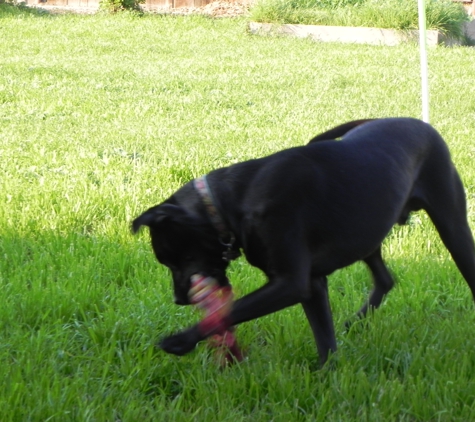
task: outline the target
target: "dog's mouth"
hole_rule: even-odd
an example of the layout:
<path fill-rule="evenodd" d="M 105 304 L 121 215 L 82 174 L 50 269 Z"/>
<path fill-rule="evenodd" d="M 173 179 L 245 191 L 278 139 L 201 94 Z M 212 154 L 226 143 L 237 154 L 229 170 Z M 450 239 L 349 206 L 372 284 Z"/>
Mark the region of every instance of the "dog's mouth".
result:
<path fill-rule="evenodd" d="M 184 306 L 189 305 L 191 304 L 189 300 L 189 292 L 191 288 L 191 283 L 189 282 L 186 287 L 187 288 L 182 288 L 179 290 L 175 289 L 174 295 L 173 296 L 175 305 Z"/>
<path fill-rule="evenodd" d="M 183 299 L 176 296 L 174 296 L 174 302 L 176 305 L 183 306 L 189 305 L 191 304 L 188 299 L 184 300 Z"/>
<path fill-rule="evenodd" d="M 193 285 L 196 284 L 197 279 L 205 280 L 203 279 L 213 280 L 218 285 L 222 287 L 230 285 L 228 278 L 224 275 L 223 277 L 213 275 L 209 272 L 202 271 L 191 275 L 188 279 L 187 287 L 179 292 L 174 294 L 174 302 L 176 305 L 183 306 L 191 305 L 194 302 L 190 299 L 193 294 Z"/>
<path fill-rule="evenodd" d="M 197 277 L 208 277 L 207 273 L 201 272 L 195 273 L 188 277 L 187 280 L 186 286 L 185 286 L 179 290 L 175 290 L 174 298 L 174 302 L 176 305 L 183 306 L 191 305 L 192 303 L 190 300 L 190 295 L 192 295 L 192 290 L 193 280 Z"/>

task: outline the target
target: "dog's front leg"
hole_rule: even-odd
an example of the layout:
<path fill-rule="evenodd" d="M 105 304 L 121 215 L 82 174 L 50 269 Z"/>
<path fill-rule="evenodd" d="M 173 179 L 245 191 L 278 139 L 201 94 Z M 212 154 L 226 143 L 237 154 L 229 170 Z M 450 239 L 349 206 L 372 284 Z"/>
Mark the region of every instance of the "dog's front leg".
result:
<path fill-rule="evenodd" d="M 167 337 L 160 341 L 159 345 L 165 352 L 181 356 L 186 354 L 190 352 L 195 348 L 198 343 L 206 338 L 200 331 L 198 323 L 188 329 L 176 334 Z"/>
<path fill-rule="evenodd" d="M 310 297 L 308 281 L 301 278 L 285 277 L 277 277 L 271 279 L 266 285 L 236 301 L 233 306 L 232 312 L 226 320 L 226 324 L 228 327 L 269 314 L 304 301 Z M 214 332 L 203 332 L 199 323 L 182 332 L 167 337 L 160 342 L 160 347 L 166 352 L 178 355 L 183 355 L 191 351 L 195 348 L 197 343 L 214 334 Z M 220 327 L 221 331 L 224 327 L 221 323 Z"/>
<path fill-rule="evenodd" d="M 290 277 L 278 277 L 271 279 L 267 284 L 255 291 L 241 298 L 235 302 L 230 317 L 231 325 L 235 325 L 270 314 L 290 306 L 296 305 L 309 297 L 309 291 L 308 280 L 304 280 L 288 276 Z"/>
<path fill-rule="evenodd" d="M 328 293 L 327 281 L 326 277 L 316 277 L 303 283 L 284 281 L 277 283 L 269 284 L 237 301 L 231 314 L 232 325 L 260 317 L 290 306 L 301 303 L 311 326 L 317 346 L 321 364 L 326 362 L 331 352 L 335 352 L 337 347 Z"/>
<path fill-rule="evenodd" d="M 327 277 L 319 277 L 312 279 L 312 294 L 310 298 L 302 302 L 302 305 L 314 335 L 318 350 L 321 364 L 323 366 L 327 360 L 331 352 L 335 352 L 337 348 L 336 340 L 328 292 Z"/>

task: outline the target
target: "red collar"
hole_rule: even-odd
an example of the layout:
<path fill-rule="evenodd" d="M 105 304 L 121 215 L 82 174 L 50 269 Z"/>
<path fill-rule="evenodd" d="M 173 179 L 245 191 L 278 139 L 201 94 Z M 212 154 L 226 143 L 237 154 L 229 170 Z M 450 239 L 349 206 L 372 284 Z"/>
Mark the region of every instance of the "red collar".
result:
<path fill-rule="evenodd" d="M 194 179 L 193 183 L 202 200 L 209 218 L 212 224 L 219 234 L 219 239 L 221 244 L 227 247 L 227 250 L 223 254 L 223 260 L 230 261 L 237 258 L 240 254 L 239 252 L 232 249 L 236 239 L 232 231 L 229 230 L 224 220 L 218 210 L 213 199 L 213 196 L 205 175 L 198 178 Z"/>

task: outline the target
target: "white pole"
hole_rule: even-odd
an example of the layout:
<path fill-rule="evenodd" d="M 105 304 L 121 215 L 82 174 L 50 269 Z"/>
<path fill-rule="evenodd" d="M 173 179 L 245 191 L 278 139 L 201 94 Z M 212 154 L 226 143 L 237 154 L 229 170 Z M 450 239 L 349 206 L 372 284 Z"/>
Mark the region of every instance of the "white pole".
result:
<path fill-rule="evenodd" d="M 420 62 L 421 64 L 421 76 L 422 98 L 422 120 L 427 123 L 429 123 L 429 99 L 428 76 L 427 54 L 426 31 L 426 23 L 425 4 L 425 0 L 418 0 L 419 31 Z"/>

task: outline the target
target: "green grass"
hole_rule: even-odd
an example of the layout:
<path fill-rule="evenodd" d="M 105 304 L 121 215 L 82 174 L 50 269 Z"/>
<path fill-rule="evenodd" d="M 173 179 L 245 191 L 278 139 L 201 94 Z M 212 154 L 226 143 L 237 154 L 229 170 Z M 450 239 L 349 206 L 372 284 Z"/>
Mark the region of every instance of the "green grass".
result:
<path fill-rule="evenodd" d="M 389 28 L 401 30 L 418 29 L 418 1 L 408 0 L 344 0 L 337 2 L 317 0 L 259 0 L 251 10 L 252 19 L 259 22 L 343 26 Z M 470 19 L 461 5 L 448 0 L 426 0 L 426 24 L 428 29 L 433 29 L 462 40 L 464 34 L 463 23 Z"/>
<path fill-rule="evenodd" d="M 302 144 L 322 130 L 351 119 L 390 116 L 420 116 L 418 49 L 414 46 L 380 47 L 327 44 L 277 37 L 255 37 L 247 34 L 245 19 L 210 20 L 202 17 L 41 15 L 0 5 L 0 280 L 0 421 L 6 421 L 363 421 L 468 421 L 474 417 L 474 311 L 469 291 L 425 214 L 417 214 L 409 226 L 394 229 L 384 244 L 384 254 L 399 283 L 366 328 L 361 322 L 345 334 L 344 323 L 360 306 L 371 287 L 365 267 L 359 264 L 330 276 L 331 297 L 339 346 L 333 369 L 318 370 L 318 359 L 311 333 L 299 306 L 240 326 L 237 333 L 249 359 L 234 367 L 220 372 L 204 345 L 183 358 L 166 355 L 153 346 L 160 336 L 188 326 L 199 317 L 191 309 L 173 306 L 169 272 L 155 262 L 146 233 L 133 238 L 129 230 L 130 221 L 147 207 L 160 202 L 189 179 L 217 167 Z M 466 186 L 470 224 L 475 227 L 475 89 L 471 77 L 475 62 L 472 48 L 436 48 L 429 51 L 432 124 L 445 136 Z M 232 265 L 230 276 L 238 297 L 263 284 L 264 277 L 242 259 Z"/>

